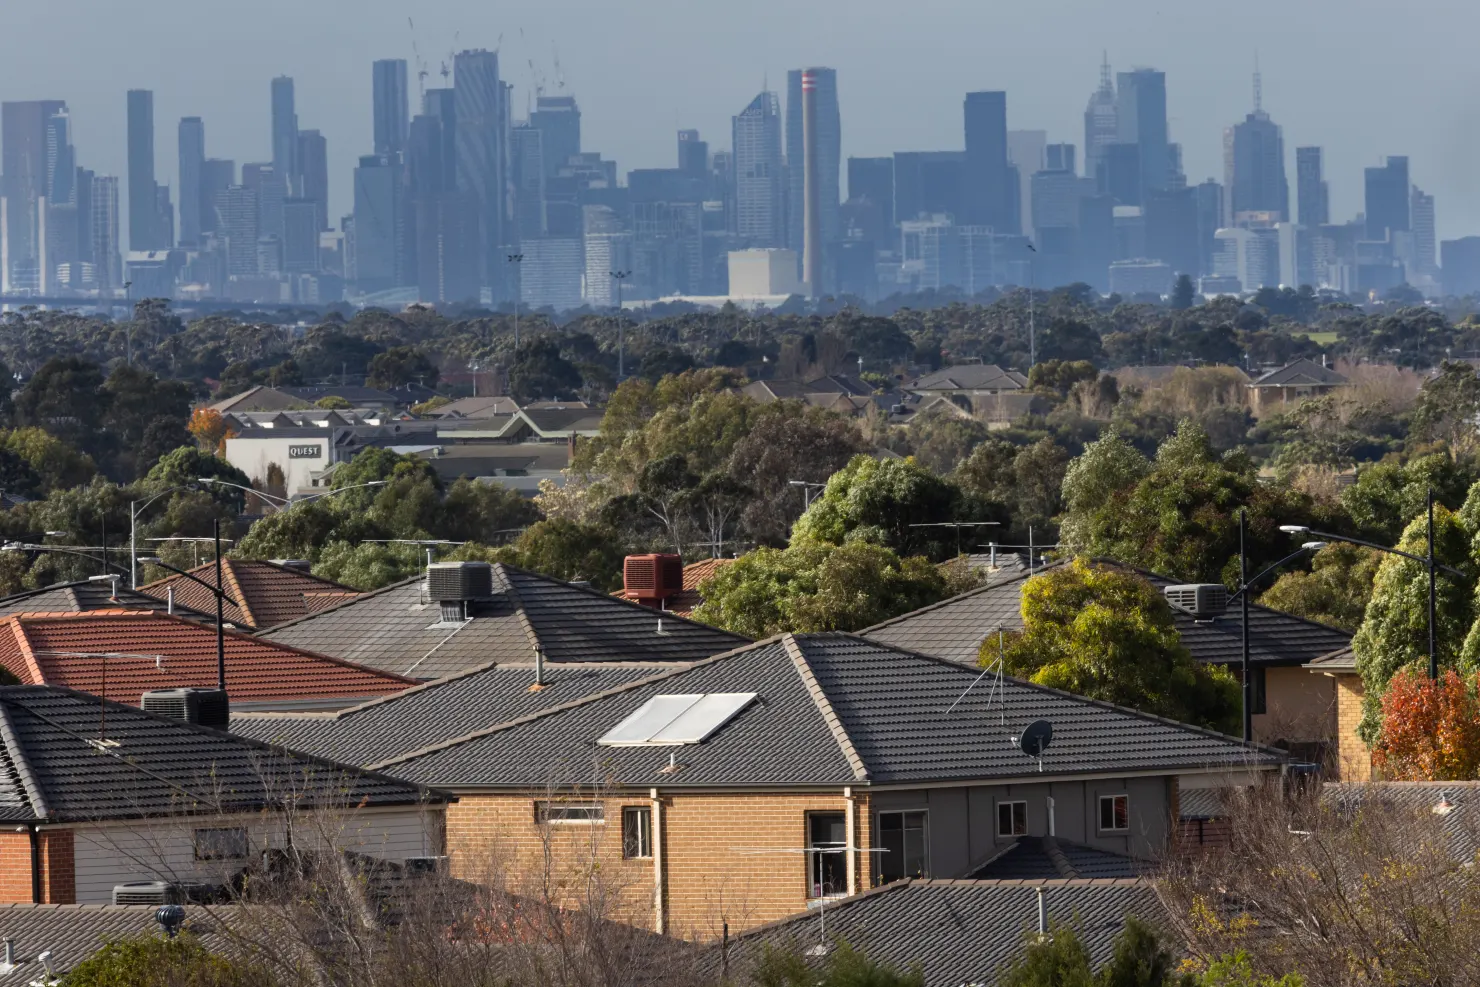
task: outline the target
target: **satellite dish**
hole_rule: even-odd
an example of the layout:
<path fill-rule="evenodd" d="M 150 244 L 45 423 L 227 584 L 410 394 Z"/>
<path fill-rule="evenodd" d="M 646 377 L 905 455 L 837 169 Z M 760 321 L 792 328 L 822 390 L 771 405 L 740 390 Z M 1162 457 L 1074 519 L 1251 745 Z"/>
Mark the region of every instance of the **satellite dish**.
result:
<path fill-rule="evenodd" d="M 1053 729 L 1050 722 L 1041 719 L 1033 722 L 1026 727 L 1018 739 L 1019 746 L 1023 753 L 1031 757 L 1040 758 L 1051 742 L 1053 735 Z"/>

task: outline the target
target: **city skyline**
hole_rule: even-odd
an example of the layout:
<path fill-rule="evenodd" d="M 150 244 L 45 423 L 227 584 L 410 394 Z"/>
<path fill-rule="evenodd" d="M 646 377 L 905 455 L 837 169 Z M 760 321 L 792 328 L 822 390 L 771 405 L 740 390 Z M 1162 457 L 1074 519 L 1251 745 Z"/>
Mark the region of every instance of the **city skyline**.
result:
<path fill-rule="evenodd" d="M 1439 238 L 1480 231 L 1480 191 L 1473 188 L 1463 164 L 1475 142 L 1462 96 L 1473 70 L 1442 55 L 1475 19 L 1456 4 L 1435 4 L 1423 13 L 1421 38 L 1381 37 L 1390 50 L 1382 74 L 1368 70 L 1369 61 L 1298 43 L 1301 29 L 1335 47 L 1374 39 L 1376 4 L 1319 2 L 1293 9 L 1260 0 L 1219 31 L 1215 50 L 1199 50 L 1210 22 L 1189 12 L 1159 14 L 1153 3 L 1118 4 L 1115 13 L 1064 1 L 1014 15 L 985 36 L 945 27 L 983 27 L 989 12 L 916 5 L 909 20 L 892 19 L 883 33 L 847 19 L 836 5 L 787 13 L 788 31 L 764 34 L 731 14 L 710 13 L 727 31 L 723 52 L 693 56 L 666 43 L 676 26 L 638 12 L 646 31 L 602 30 L 600 39 L 568 34 L 572 11 L 514 10 L 494 26 L 458 4 L 417 14 L 415 34 L 433 86 L 458 30 L 457 48 L 497 45 L 502 34 L 505 70 L 520 108 L 531 94 L 531 58 L 554 90 L 553 45 L 558 46 L 561 73 L 587 117 L 586 142 L 627 169 L 669 166 L 673 130 L 693 127 L 719 150 L 730 118 L 767 80 L 784 100 L 785 70 L 801 65 L 829 65 L 839 72 L 844 158 L 911 150 L 958 149 L 960 93 L 1006 89 L 1011 129 L 1046 129 L 1050 141 L 1081 143 L 1084 99 L 1093 88 L 1103 47 L 1119 72 L 1149 64 L 1167 73 L 1169 119 L 1190 181 L 1222 177 L 1222 132 L 1249 113 L 1248 81 L 1257 48 L 1263 60 L 1266 110 L 1284 127 L 1288 173 L 1296 146 L 1324 146 L 1333 218 L 1361 210 L 1363 169 L 1396 154 L 1414 161 L 1414 180 L 1439 200 Z M 279 74 L 295 78 L 299 126 L 318 126 L 329 140 L 332 217 L 349 211 L 353 165 L 374 146 L 368 82 L 372 60 L 404 57 L 414 65 L 407 85 L 414 104 L 418 88 L 405 12 L 378 1 L 359 8 L 333 2 L 294 12 L 294 32 L 271 32 L 272 15 L 232 29 L 233 43 L 202 52 L 183 47 L 166 59 L 120 59 L 111 46 L 133 30 L 118 13 L 84 2 L 62 3 L 80 15 L 71 43 L 41 64 L 17 43 L 36 12 L 14 11 L 0 58 L 0 94 L 7 100 L 54 98 L 68 101 L 78 142 L 96 173 L 124 176 L 122 90 L 141 87 L 156 92 L 156 180 L 178 189 L 174 124 L 185 115 L 206 120 L 213 156 L 243 161 L 271 160 L 268 81 Z M 1059 38 L 1034 29 L 1071 12 L 1075 36 Z M 1402 113 L 1398 107 L 1421 98 L 1450 104 L 1432 113 Z M 1454 74 L 1447 87 L 1428 74 L 1401 71 L 1404 61 Z M 909 46 L 938 31 L 928 60 Z M 154 8 L 162 21 L 186 9 L 168 0 Z M 1290 40 L 1255 29 L 1274 17 Z M 608 50 L 611 37 L 625 38 L 625 55 Z M 336 39 L 323 48 L 309 37 Z M 689 81 L 675 88 L 675 71 Z"/>

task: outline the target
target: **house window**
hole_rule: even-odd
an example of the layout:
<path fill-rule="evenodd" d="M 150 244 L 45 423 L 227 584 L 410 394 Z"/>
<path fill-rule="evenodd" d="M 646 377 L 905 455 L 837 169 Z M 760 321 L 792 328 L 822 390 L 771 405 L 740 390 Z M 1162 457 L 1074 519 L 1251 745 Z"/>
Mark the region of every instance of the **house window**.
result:
<path fill-rule="evenodd" d="M 808 874 L 808 898 L 818 898 L 847 895 L 846 838 L 845 814 L 841 812 L 818 812 L 808 814 L 806 818 Z"/>
<path fill-rule="evenodd" d="M 193 834 L 194 856 L 196 860 L 236 860 L 245 859 L 248 855 L 248 840 L 246 828 L 213 828 L 211 829 L 196 829 Z"/>
<path fill-rule="evenodd" d="M 998 825 L 997 832 L 1000 837 L 1015 837 L 1027 835 L 1027 803 L 1024 801 L 998 802 Z"/>
<path fill-rule="evenodd" d="M 599 824 L 605 821 L 603 804 L 590 802 L 562 802 L 536 801 L 535 806 L 535 820 L 537 824 Z"/>
<path fill-rule="evenodd" d="M 646 806 L 629 806 L 622 809 L 623 856 L 629 859 L 650 858 L 654 855 L 652 849 L 651 808 Z"/>
<path fill-rule="evenodd" d="M 1250 671 L 1251 681 L 1251 713 L 1256 714 L 1263 714 L 1267 712 L 1267 687 L 1266 668 L 1261 667 L 1251 667 Z"/>
<path fill-rule="evenodd" d="M 1121 795 L 1103 796 L 1099 797 L 1099 831 L 1104 832 L 1121 832 L 1129 830 L 1128 795 Z"/>
<path fill-rule="evenodd" d="M 925 877 L 928 870 L 928 823 L 926 811 L 878 813 L 879 845 L 885 852 L 879 856 L 879 876 L 881 884 L 909 877 Z"/>

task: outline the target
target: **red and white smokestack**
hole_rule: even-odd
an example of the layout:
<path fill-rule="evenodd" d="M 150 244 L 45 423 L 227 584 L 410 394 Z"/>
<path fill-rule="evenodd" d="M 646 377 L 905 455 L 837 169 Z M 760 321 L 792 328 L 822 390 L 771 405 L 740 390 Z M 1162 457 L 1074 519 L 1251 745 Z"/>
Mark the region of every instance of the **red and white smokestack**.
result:
<path fill-rule="evenodd" d="M 818 120 L 817 97 L 818 75 L 812 70 L 803 70 L 801 81 L 802 94 L 803 162 L 804 179 L 803 196 L 804 225 L 803 234 L 803 277 L 809 297 L 819 298 L 822 273 L 822 252 L 820 168 L 818 157 Z"/>

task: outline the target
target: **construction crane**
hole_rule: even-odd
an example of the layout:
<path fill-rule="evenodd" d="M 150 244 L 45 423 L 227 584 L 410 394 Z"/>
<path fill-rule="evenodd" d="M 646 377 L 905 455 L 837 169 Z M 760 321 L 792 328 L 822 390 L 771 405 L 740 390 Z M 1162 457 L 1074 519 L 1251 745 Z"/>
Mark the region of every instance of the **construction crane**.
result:
<path fill-rule="evenodd" d="M 424 97 L 425 89 L 425 81 L 428 74 L 426 63 L 419 53 L 419 49 L 416 39 L 413 19 L 408 16 L 408 26 L 411 32 L 411 44 L 417 73 L 419 97 Z"/>
<path fill-rule="evenodd" d="M 563 93 L 565 89 L 565 82 L 558 53 L 558 47 L 552 43 L 552 57 L 557 91 Z"/>

